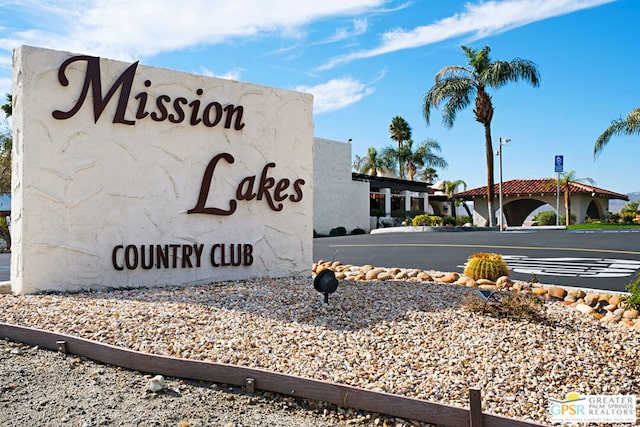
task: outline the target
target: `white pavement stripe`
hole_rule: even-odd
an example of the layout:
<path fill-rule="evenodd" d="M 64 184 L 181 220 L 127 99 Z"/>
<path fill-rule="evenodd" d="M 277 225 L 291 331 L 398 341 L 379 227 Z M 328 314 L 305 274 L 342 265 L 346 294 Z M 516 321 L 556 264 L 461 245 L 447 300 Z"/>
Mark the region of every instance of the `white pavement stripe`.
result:
<path fill-rule="evenodd" d="M 640 260 L 616 259 L 582 258 L 571 257 L 553 258 L 531 258 L 520 255 L 505 255 L 503 258 L 511 271 L 526 274 L 592 278 L 599 277 L 605 278 L 622 277 L 630 276 L 640 269 Z M 464 268 L 464 265 L 458 267 Z"/>

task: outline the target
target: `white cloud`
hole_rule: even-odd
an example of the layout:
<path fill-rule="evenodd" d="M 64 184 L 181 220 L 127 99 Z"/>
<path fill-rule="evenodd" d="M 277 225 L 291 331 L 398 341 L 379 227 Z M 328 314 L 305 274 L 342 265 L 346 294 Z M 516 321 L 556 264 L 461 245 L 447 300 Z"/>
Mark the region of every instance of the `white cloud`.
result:
<path fill-rule="evenodd" d="M 296 36 L 297 28 L 319 19 L 335 16 L 353 16 L 383 5 L 386 0 L 280 0 L 276 2 L 258 0 L 228 1 L 198 0 L 112 0 L 107 2 L 98 0 L 38 1 L 26 0 L 11 6 L 27 19 L 37 23 L 38 31 L 13 32 L 9 37 L 0 37 L 0 48 L 11 49 L 23 44 L 88 53 L 127 61 L 192 46 L 220 43 L 231 38 L 263 35 Z"/>
<path fill-rule="evenodd" d="M 338 79 L 333 79 L 325 83 L 313 86 L 299 86 L 294 89 L 306 93 L 310 93 L 314 95 L 314 114 L 319 114 L 340 109 L 357 102 L 363 98 L 373 93 L 375 89 L 349 77 Z"/>
<path fill-rule="evenodd" d="M 240 81 L 242 72 L 247 70 L 240 68 L 232 69 L 223 74 L 217 74 L 202 66 L 199 74 L 210 77 L 215 77 L 224 79 Z"/>
<path fill-rule="evenodd" d="M 613 2 L 618 0 L 508 0 L 506 1 L 490 1 L 473 4 L 469 3 L 465 7 L 465 11 L 443 19 L 429 25 L 417 27 L 410 30 L 398 29 L 390 30 L 382 35 L 381 42 L 378 47 L 335 57 L 318 68 L 320 70 L 330 69 L 338 65 L 359 59 L 372 57 L 400 50 L 424 46 L 462 35 L 473 35 L 476 39 L 499 33 L 534 22 Z"/>
<path fill-rule="evenodd" d="M 368 23 L 366 19 L 354 19 L 352 24 L 352 28 L 346 27 L 341 27 L 336 29 L 334 35 L 328 39 L 317 44 L 324 44 L 337 42 L 346 39 L 360 35 L 365 33 L 368 27 Z"/>

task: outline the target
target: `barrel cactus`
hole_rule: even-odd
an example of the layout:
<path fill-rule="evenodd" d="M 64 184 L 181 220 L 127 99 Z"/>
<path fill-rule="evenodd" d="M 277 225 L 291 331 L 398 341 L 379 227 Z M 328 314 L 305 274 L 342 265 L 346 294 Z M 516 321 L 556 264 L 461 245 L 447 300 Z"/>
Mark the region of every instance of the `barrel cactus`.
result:
<path fill-rule="evenodd" d="M 474 280 L 483 279 L 494 281 L 500 277 L 509 275 L 508 267 L 501 255 L 492 253 L 475 253 L 470 256 L 466 264 L 463 274 L 474 279 Z"/>

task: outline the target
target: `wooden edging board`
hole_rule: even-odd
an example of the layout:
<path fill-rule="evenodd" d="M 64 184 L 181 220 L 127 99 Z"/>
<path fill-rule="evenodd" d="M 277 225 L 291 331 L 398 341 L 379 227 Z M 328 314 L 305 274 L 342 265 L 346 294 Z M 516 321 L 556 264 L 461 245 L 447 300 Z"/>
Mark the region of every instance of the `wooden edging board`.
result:
<path fill-rule="evenodd" d="M 470 410 L 453 406 L 429 402 L 414 398 L 373 391 L 360 388 L 263 370 L 232 365 L 170 357 L 150 354 L 118 347 L 74 336 L 0 322 L 0 338 L 53 350 L 59 350 L 59 343 L 63 342 L 66 352 L 104 363 L 138 371 L 166 376 L 242 386 L 250 383 L 254 388 L 338 405 L 377 413 L 454 427 L 466 427 L 472 425 Z M 474 416 L 473 426 L 496 427 L 526 427 L 544 425 L 496 415 L 482 414 L 481 420 Z"/>

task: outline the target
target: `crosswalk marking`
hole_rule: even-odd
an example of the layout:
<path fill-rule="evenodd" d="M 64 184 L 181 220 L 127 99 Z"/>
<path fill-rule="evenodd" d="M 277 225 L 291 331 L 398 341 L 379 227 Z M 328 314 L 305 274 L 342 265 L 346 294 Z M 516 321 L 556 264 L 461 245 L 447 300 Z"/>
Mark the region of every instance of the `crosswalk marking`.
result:
<path fill-rule="evenodd" d="M 503 259 L 507 262 L 509 269 L 514 272 L 529 274 L 587 278 L 624 277 L 634 275 L 640 268 L 640 260 L 617 259 L 603 258 L 585 258 L 569 257 L 549 258 L 529 257 L 521 255 L 503 255 Z"/>

